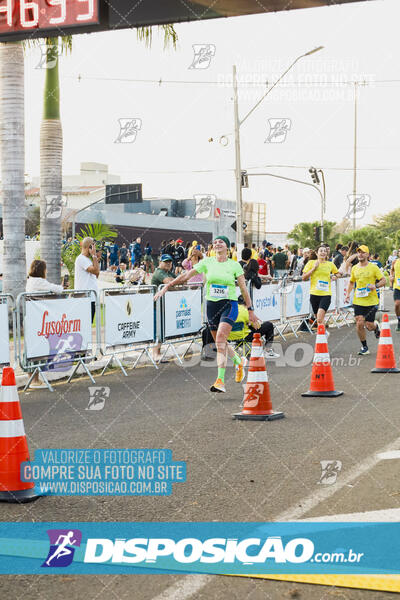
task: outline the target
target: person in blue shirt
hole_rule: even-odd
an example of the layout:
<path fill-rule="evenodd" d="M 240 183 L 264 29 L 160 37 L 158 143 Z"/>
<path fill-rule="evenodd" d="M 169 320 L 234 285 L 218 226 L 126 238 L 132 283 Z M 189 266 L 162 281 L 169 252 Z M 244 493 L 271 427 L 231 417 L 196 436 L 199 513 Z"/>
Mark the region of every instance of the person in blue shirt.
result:
<path fill-rule="evenodd" d="M 141 239 L 142 238 L 138 237 L 135 242 L 132 249 L 132 257 L 131 255 L 132 266 L 136 266 L 140 267 L 141 260 L 142 256 Z"/>
<path fill-rule="evenodd" d="M 119 263 L 118 253 L 119 249 L 118 244 L 115 242 L 110 248 L 110 263 L 109 261 L 110 266 L 118 265 Z"/>
<path fill-rule="evenodd" d="M 376 264 L 378 267 L 378 268 L 382 269 L 382 265 L 383 266 L 379 259 L 379 254 L 375 254 L 370 258 L 369 262 Z"/>

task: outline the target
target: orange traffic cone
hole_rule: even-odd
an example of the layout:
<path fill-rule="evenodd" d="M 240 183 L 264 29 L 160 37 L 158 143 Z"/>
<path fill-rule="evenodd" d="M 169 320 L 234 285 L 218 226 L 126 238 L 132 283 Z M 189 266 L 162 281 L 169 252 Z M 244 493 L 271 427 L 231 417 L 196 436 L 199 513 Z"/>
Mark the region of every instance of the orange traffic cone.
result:
<path fill-rule="evenodd" d="M 233 419 L 246 420 L 273 420 L 283 418 L 284 412 L 274 412 L 271 403 L 268 380 L 260 333 L 255 333 L 253 338 L 251 356 L 249 364 L 247 381 L 244 392 L 244 405 L 241 413 L 237 413 L 233 415 Z"/>
<path fill-rule="evenodd" d="M 300 394 L 304 397 L 336 397 L 342 395 L 344 391 L 336 391 L 334 387 L 334 383 L 325 328 L 324 324 L 319 324 L 317 332 L 314 357 L 313 362 L 311 378 L 310 391 Z"/>
<path fill-rule="evenodd" d="M 23 503 L 33 501 L 39 497 L 34 490 L 34 482 L 21 482 L 20 473 L 20 466 L 22 462 L 30 460 L 25 434 L 14 371 L 11 367 L 4 367 L 2 375 L 2 385 L 0 393 L 0 501 L 15 503 Z"/>
<path fill-rule="evenodd" d="M 400 371 L 396 366 L 396 362 L 394 353 L 393 342 L 392 340 L 388 314 L 384 312 L 382 319 L 381 331 L 378 346 L 375 368 L 370 371 L 373 373 L 399 373 Z"/>

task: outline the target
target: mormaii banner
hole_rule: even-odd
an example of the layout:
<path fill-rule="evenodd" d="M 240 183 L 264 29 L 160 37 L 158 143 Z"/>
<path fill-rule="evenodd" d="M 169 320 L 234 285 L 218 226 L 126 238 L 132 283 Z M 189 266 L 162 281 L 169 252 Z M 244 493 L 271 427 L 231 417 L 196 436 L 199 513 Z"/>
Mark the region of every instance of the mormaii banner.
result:
<path fill-rule="evenodd" d="M 105 312 L 105 345 L 108 347 L 154 341 L 154 291 L 146 293 L 138 293 L 115 295 L 113 294 L 104 296 Z"/>
<path fill-rule="evenodd" d="M 70 355 L 76 352 L 87 350 L 92 341 L 91 314 L 91 297 L 80 298 L 67 297 L 62 299 L 27 300 L 24 336 L 25 351 L 27 358 L 34 358 L 59 355 Z"/>

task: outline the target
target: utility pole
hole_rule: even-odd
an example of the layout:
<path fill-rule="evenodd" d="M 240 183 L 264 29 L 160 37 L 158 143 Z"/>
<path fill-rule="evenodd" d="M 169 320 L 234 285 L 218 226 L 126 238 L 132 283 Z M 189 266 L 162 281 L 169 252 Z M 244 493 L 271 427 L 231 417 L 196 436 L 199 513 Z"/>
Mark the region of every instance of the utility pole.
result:
<path fill-rule="evenodd" d="M 234 119 L 235 141 L 235 167 L 236 189 L 236 245 L 243 244 L 243 230 L 242 225 L 243 221 L 242 208 L 242 188 L 241 181 L 242 177 L 241 172 L 240 143 L 240 139 L 239 130 L 240 126 L 238 108 L 237 78 L 236 71 L 236 65 L 233 66 L 233 80 L 234 102 Z"/>
<path fill-rule="evenodd" d="M 357 136 L 358 98 L 358 83 L 356 80 L 354 83 L 354 154 L 353 177 L 353 224 L 352 226 L 354 231 L 356 228 L 356 209 L 357 179 Z"/>

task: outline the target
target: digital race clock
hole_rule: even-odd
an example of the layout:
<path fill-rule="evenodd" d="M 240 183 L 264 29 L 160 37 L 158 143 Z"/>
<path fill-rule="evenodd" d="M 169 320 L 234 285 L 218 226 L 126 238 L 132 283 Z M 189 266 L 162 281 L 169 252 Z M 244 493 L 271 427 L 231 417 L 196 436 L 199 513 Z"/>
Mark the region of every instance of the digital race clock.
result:
<path fill-rule="evenodd" d="M 99 24 L 99 0 L 0 0 L 0 41 L 6 41 L 10 38 L 33 37 L 45 37 L 64 34 L 66 30 L 78 28 L 86 30 L 94 30 L 89 26 Z"/>

